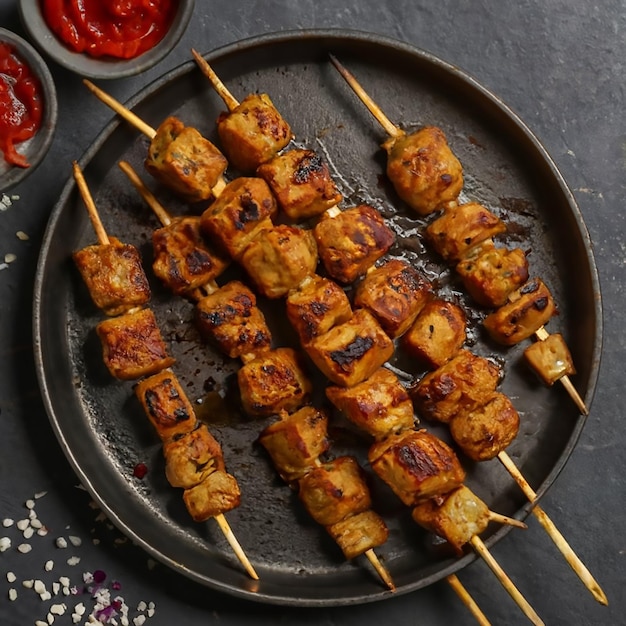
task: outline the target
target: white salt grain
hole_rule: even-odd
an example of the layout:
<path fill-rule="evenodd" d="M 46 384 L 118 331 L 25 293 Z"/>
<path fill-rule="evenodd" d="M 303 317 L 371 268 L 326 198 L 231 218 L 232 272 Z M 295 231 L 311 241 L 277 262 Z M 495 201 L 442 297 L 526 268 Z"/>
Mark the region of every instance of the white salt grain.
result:
<path fill-rule="evenodd" d="M 73 566 L 77 565 L 80 561 L 81 560 L 80 557 L 76 556 L 72 556 L 67 560 L 67 564 L 71 566 Z"/>
<path fill-rule="evenodd" d="M 62 575 L 59 579 L 59 582 L 65 587 L 69 587 L 70 583 L 70 581 L 69 577 L 63 576 Z"/>
<path fill-rule="evenodd" d="M 61 589 L 61 587 L 59 583 L 57 582 L 53 582 L 52 585 L 52 592 L 54 596 L 58 595 Z"/>
<path fill-rule="evenodd" d="M 48 626 L 47 622 L 40 620 L 36 620 L 35 622 L 35 626 Z"/>
<path fill-rule="evenodd" d="M 62 537 L 58 537 L 55 542 L 56 547 L 62 549 L 67 548 L 67 541 Z"/>
<path fill-rule="evenodd" d="M 9 583 L 12 583 L 16 581 L 16 576 L 13 572 L 9 571 L 6 575 L 6 578 Z"/>
<path fill-rule="evenodd" d="M 143 612 L 147 609 L 147 605 L 142 599 L 137 606 L 137 611 Z"/>
<path fill-rule="evenodd" d="M 134 618 L 133 617 L 133 622 L 134 626 L 143 626 L 146 620 L 146 616 L 144 615 L 139 615 Z"/>
<path fill-rule="evenodd" d="M 7 528 L 12 526 L 14 524 L 14 520 L 9 518 L 4 518 L 2 522 L 3 527 Z"/>
<path fill-rule="evenodd" d="M 6 537 L 1 537 L 0 540 L 0 552 L 3 552 L 7 550 L 11 547 L 11 542 L 10 538 Z"/>
<path fill-rule="evenodd" d="M 55 620 L 55 618 L 53 614 L 49 612 L 46 617 L 47 622 L 48 626 L 52 626 Z"/>
<path fill-rule="evenodd" d="M 82 543 L 82 541 L 80 538 L 80 537 L 70 535 L 69 538 L 70 543 L 75 547 L 79 547 Z"/>
<path fill-rule="evenodd" d="M 58 604 L 54 604 L 50 607 L 50 611 L 53 615 L 60 616 L 65 614 L 67 608 L 65 604 L 60 603 Z"/>
<path fill-rule="evenodd" d="M 17 548 L 19 552 L 25 554 L 31 551 L 32 550 L 32 546 L 31 545 L 26 543 L 21 543 Z"/>
<path fill-rule="evenodd" d="M 74 609 L 75 614 L 79 616 L 85 615 L 86 609 L 85 605 L 81 602 L 76 605 Z"/>
<path fill-rule="evenodd" d="M 26 508 L 31 509 L 33 509 L 35 506 L 35 501 L 32 499 L 28 499 L 25 504 Z"/>
<path fill-rule="evenodd" d="M 23 536 L 25 539 L 29 539 L 34 535 L 35 531 L 35 529 L 30 526 L 23 530 Z"/>
<path fill-rule="evenodd" d="M 45 571 L 49 572 L 50 571 L 53 569 L 54 565 L 54 564 L 53 560 L 47 560 L 44 566 Z"/>
<path fill-rule="evenodd" d="M 45 584 L 40 580 L 38 579 L 34 581 L 34 587 L 33 587 L 35 592 L 40 595 L 44 593 L 46 590 Z"/>
<path fill-rule="evenodd" d="M 30 522 L 28 519 L 22 519 L 17 522 L 17 527 L 20 531 L 24 531 L 29 526 Z"/>
<path fill-rule="evenodd" d="M 44 526 L 37 530 L 37 534 L 40 536 L 46 536 L 48 533 L 48 529 Z"/>
<path fill-rule="evenodd" d="M 41 529 L 43 526 L 42 522 L 38 519 L 36 518 L 31 520 L 31 527 L 37 530 Z"/>
<path fill-rule="evenodd" d="M 23 587 L 28 589 L 32 589 L 34 584 L 34 580 L 30 579 L 28 579 L 22 581 L 22 585 Z"/>
<path fill-rule="evenodd" d="M 12 588 L 10 588 L 8 592 L 8 596 L 10 601 L 15 601 L 17 598 L 17 593 L 16 589 Z"/>

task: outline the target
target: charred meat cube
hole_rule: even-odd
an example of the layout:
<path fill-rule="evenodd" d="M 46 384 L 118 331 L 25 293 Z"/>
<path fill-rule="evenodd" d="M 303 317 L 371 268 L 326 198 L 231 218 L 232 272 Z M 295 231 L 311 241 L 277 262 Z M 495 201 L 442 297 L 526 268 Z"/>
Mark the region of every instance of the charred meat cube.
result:
<path fill-rule="evenodd" d="M 524 352 L 525 358 L 546 385 L 550 386 L 565 375 L 574 375 L 576 372 L 570 352 L 562 335 L 558 333 L 554 333 L 549 335 L 545 340 L 536 342 L 530 345 Z"/>
<path fill-rule="evenodd" d="M 387 151 L 387 175 L 400 198 L 421 215 L 426 215 L 438 209 L 447 203 L 456 200 L 463 186 L 463 173 L 461 164 L 451 150 L 442 130 L 436 127 L 426 127 L 414 133 L 391 138 L 381 146 Z"/>
<path fill-rule="evenodd" d="M 371 435 L 377 440 L 381 440 L 392 434 L 413 428 L 414 422 L 413 405 L 407 392 L 395 375 L 385 368 L 379 368 L 366 380 L 352 387 L 347 388 L 336 386 L 330 386 L 326 388 L 326 395 L 333 405 L 347 417 L 353 423 Z"/>
<path fill-rule="evenodd" d="M 88 289 L 94 304 L 106 314 L 112 316 L 119 315 L 148 302 L 151 295 L 148 281 L 143 268 L 138 250 L 132 245 L 121 243 L 116 237 L 109 237 L 110 243 L 88 246 L 74 253 L 73 259 Z"/>
<path fill-rule="evenodd" d="M 296 331 L 302 344 L 306 345 L 314 338 L 327 332 L 332 328 L 349 320 L 353 314 L 348 297 L 342 288 L 334 282 L 317 274 L 313 274 L 288 293 L 286 300 L 286 311 L 288 319 Z"/>
<path fill-rule="evenodd" d="M 192 431 L 196 426 L 197 421 L 193 407 L 175 374 L 171 370 L 167 369 L 140 381 L 135 387 L 135 393 L 149 419 L 161 440 L 165 442 L 172 438 Z"/>
<path fill-rule="evenodd" d="M 459 556 L 462 555 L 462 547 L 475 536 L 483 532 L 489 523 L 489 510 L 486 504 L 465 486 L 461 486 L 446 495 L 442 503 L 432 500 L 421 503 L 412 510 L 412 516 L 415 522 L 430 531 L 449 542 Z"/>
<path fill-rule="evenodd" d="M 426 228 L 426 238 L 435 250 L 439 254 L 446 260 L 452 262 L 459 262 L 475 246 L 506 230 L 504 223 L 495 215 L 479 203 L 471 202 L 470 203 L 454 206 L 449 208 Z"/>
<path fill-rule="evenodd" d="M 201 299 L 196 305 L 196 322 L 202 335 L 215 343 L 223 353 L 231 358 L 244 357 L 248 355 L 258 355 L 269 350 L 272 338 L 263 313 L 257 306 L 255 294 L 245 285 L 238 281 L 231 281 L 213 293 Z"/>
<path fill-rule="evenodd" d="M 310 150 L 302 149 L 292 149 L 260 166 L 257 170 L 257 174 L 267 182 L 275 195 L 279 206 L 289 219 L 295 221 L 300 221 L 320 214 L 339 203 L 342 197 L 330 175 L 327 164 L 322 160 L 321 156 Z"/>
<path fill-rule="evenodd" d="M 465 478 L 465 473 L 454 451 L 443 441 L 424 430 L 409 430 L 389 437 L 371 446 L 368 456 L 372 468 L 376 473 L 392 490 L 405 505 L 412 506 L 434 497 L 439 497 L 460 486 Z"/>
<path fill-rule="evenodd" d="M 213 195 L 213 189 L 220 179 L 228 164 L 226 158 L 210 141 L 206 139 L 193 127 L 187 127 L 175 117 L 168 117 L 158 128 L 154 137 L 151 141 L 145 163 L 145 167 L 155 178 L 190 202 L 196 202 L 210 199 Z"/>
<path fill-rule="evenodd" d="M 497 342 L 504 345 L 514 345 L 529 337 L 549 321 L 556 312 L 556 305 L 548 288 L 540 279 L 534 278 L 512 294 L 509 302 L 486 317 L 483 323 L 490 336 Z"/>
<path fill-rule="evenodd" d="M 392 341 L 384 332 L 374 317 L 366 309 L 360 309 L 355 312 L 350 320 L 333 328 L 325 334 L 317 337 L 304 347 L 315 364 L 329 380 L 340 386 L 352 386 L 366 379 L 386 361 L 390 358 L 394 350 Z"/>
<path fill-rule="evenodd" d="M 520 420 L 518 413 L 507 396 L 496 392 L 485 404 L 474 409 L 457 413 L 452 419 L 449 425 L 452 437 L 458 445 L 469 458 L 476 461 L 490 460 L 507 447 L 514 440 L 518 433 Z"/>
<path fill-rule="evenodd" d="M 201 217 L 201 227 L 204 233 L 231 257 L 237 259 L 243 250 L 261 229 L 272 226 L 272 220 L 276 213 L 276 201 L 269 188 L 261 178 L 236 178 L 228 183 L 217 199 L 204 211 Z"/>
<path fill-rule="evenodd" d="M 274 106 L 269 96 L 264 93 L 247 95 L 236 108 L 231 111 L 221 113 L 217 121 L 217 132 L 225 152 L 232 166 L 244 173 L 253 173 L 259 165 L 268 161 L 290 142 L 293 136 L 290 127 Z"/>
<path fill-rule="evenodd" d="M 285 482 L 292 483 L 296 481 L 318 465 L 320 456 L 329 449 L 329 441 L 327 436 L 328 418 L 324 413 L 313 407 L 308 406 L 300 409 L 290 415 L 284 411 L 280 413 L 280 419 L 264 429 L 259 438 L 260 444 L 267 450 L 278 472 Z"/>
<path fill-rule="evenodd" d="M 194 521 L 199 522 L 205 521 L 210 518 L 227 512 L 239 506 L 241 495 L 239 485 L 233 476 L 222 470 L 216 470 L 203 479 L 198 485 L 187 489 L 183 492 L 183 499 L 189 513 Z"/>
<path fill-rule="evenodd" d="M 434 371 L 425 375 L 410 393 L 415 407 L 419 414 L 431 420 L 447 423 L 459 412 L 473 409 L 484 404 L 491 396 L 500 380 L 500 370 L 496 365 L 487 359 L 473 354 L 466 350 L 461 350 L 455 357 Z"/>
<path fill-rule="evenodd" d="M 243 407 L 247 414 L 254 416 L 266 416 L 278 413 L 283 410 L 288 412 L 295 411 L 307 402 L 312 387 L 304 372 L 297 354 L 292 348 L 279 348 L 264 354 L 242 366 L 238 372 L 238 381 Z"/>
<path fill-rule="evenodd" d="M 429 282 L 407 262 L 397 259 L 392 259 L 378 267 L 371 269 L 357 287 L 354 302 L 355 306 L 369 309 L 379 321 L 383 329 L 393 338 L 401 336 L 411 325 L 431 295 L 431 288 Z"/>
<path fill-rule="evenodd" d="M 108 319 L 97 325 L 96 330 L 102 344 L 104 361 L 110 373 L 116 378 L 123 380 L 132 380 L 153 374 L 172 365 L 176 360 L 168 355 L 166 346 L 159 329 L 153 312 L 149 309 L 143 309 L 136 312 L 127 313 L 118 317 Z"/>
<path fill-rule="evenodd" d="M 200 227 L 200 218 L 195 216 L 173 218 L 170 224 L 154 231 L 152 239 L 154 254 L 153 269 L 156 276 L 170 289 L 176 294 L 181 295 L 201 286 L 218 277 L 226 268 L 230 261 L 223 252 L 211 248 L 207 243 L 202 235 Z"/>
<path fill-rule="evenodd" d="M 437 299 L 429 301 L 424 307 L 408 332 L 403 336 L 402 343 L 407 352 L 430 369 L 435 369 L 450 360 L 459 350 L 466 339 L 466 316 L 461 307 L 453 303 Z"/>
<path fill-rule="evenodd" d="M 189 432 L 175 436 L 164 443 L 163 448 L 166 464 L 166 475 L 169 482 L 173 487 L 190 488 L 200 483 L 212 472 L 225 469 L 221 447 L 217 440 L 212 436 L 205 424 L 199 424 L 195 429 Z"/>
<path fill-rule="evenodd" d="M 339 546 L 347 559 L 352 559 L 386 542 L 389 534 L 388 528 L 381 517 L 374 510 L 368 509 L 339 521 L 326 527 L 327 531 Z"/>
<path fill-rule="evenodd" d="M 322 217 L 313 230 L 318 246 L 319 255 L 328 274 L 337 281 L 344 284 L 354 281 L 387 252 L 394 242 L 394 234 L 386 224 L 378 211 L 367 205 L 360 205 L 344 211 L 333 217 L 327 214 Z"/>
<path fill-rule="evenodd" d="M 299 480 L 299 498 L 315 521 L 325 526 L 337 523 L 347 517 L 371 508 L 371 499 L 363 471 L 359 465 L 353 457 L 344 456 L 323 464 L 311 470 Z"/>
<path fill-rule="evenodd" d="M 261 229 L 242 252 L 239 261 L 261 295 L 273 299 L 284 296 L 291 289 L 296 287 L 308 276 L 315 272 L 318 260 L 315 240 L 311 231 L 287 225 L 281 225 Z"/>

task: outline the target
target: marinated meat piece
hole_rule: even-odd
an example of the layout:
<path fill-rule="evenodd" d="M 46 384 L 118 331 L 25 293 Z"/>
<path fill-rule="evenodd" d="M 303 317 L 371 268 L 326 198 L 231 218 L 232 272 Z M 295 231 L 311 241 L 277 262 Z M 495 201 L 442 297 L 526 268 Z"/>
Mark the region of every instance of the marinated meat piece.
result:
<path fill-rule="evenodd" d="M 421 215 L 426 215 L 440 208 L 447 203 L 456 200 L 463 186 L 463 173 L 461 164 L 451 150 L 442 130 L 436 127 L 425 127 L 416 132 L 387 140 L 382 146 L 387 152 L 387 175 L 401 199 Z"/>
<path fill-rule="evenodd" d="M 356 307 L 361 307 L 369 309 L 379 321 L 383 329 L 393 338 L 399 337 L 407 331 L 427 301 L 432 295 L 430 283 L 420 273 L 404 260 L 392 259 L 380 266 L 370 270 L 359 284 L 356 291 L 354 303 Z"/>
<path fill-rule="evenodd" d="M 425 375 L 411 392 L 414 406 L 419 414 L 431 420 L 448 423 L 454 415 L 462 411 L 472 410 L 484 404 L 489 400 L 499 382 L 500 370 L 495 364 L 466 350 L 461 350 L 455 357 L 434 371 Z"/>
<path fill-rule="evenodd" d="M 318 246 L 319 255 L 328 274 L 337 281 L 344 284 L 352 282 L 387 252 L 394 242 L 394 234 L 386 224 L 378 211 L 367 205 L 360 205 L 344 211 L 333 217 L 327 214 L 322 217 L 313 230 Z"/>
<path fill-rule="evenodd" d="M 395 375 L 385 368 L 379 368 L 366 380 L 352 387 L 346 388 L 335 386 L 326 387 L 326 395 L 335 407 L 340 411 L 352 422 L 371 435 L 377 440 L 381 440 L 393 434 L 413 428 L 414 422 L 413 405 L 407 392 Z"/>
<path fill-rule="evenodd" d="M 241 367 L 238 372 L 238 381 L 243 407 L 247 414 L 254 416 L 266 416 L 278 413 L 283 410 L 289 412 L 296 410 L 305 404 L 312 389 L 312 385 L 305 375 L 297 354 L 292 348 L 279 348 L 262 355 Z"/>
<path fill-rule="evenodd" d="M 222 145 L 231 165 L 245 174 L 252 174 L 258 166 L 270 160 L 291 141 L 293 135 L 288 124 L 276 109 L 268 95 L 264 93 L 247 95 L 236 108 L 231 111 L 221 113 L 217 121 L 217 131 Z"/>
<path fill-rule="evenodd" d="M 116 378 L 123 380 L 132 380 L 153 374 L 172 365 L 176 360 L 168 355 L 166 346 L 159 329 L 153 312 L 149 309 L 143 309 L 136 312 L 127 313 L 118 317 L 105 320 L 96 326 L 96 331 L 102 343 L 104 362 L 110 373 Z"/>
<path fill-rule="evenodd" d="M 173 487 L 190 488 L 202 482 L 208 475 L 217 470 L 224 471 L 225 467 L 223 459 L 221 446 L 211 434 L 205 424 L 199 424 L 197 428 L 187 433 L 175 436 L 164 443 L 163 448 L 166 464 L 165 470 L 168 481 Z"/>
<path fill-rule="evenodd" d="M 343 551 L 344 556 L 348 559 L 352 559 L 386 542 L 389 534 L 388 528 L 382 518 L 370 509 L 345 518 L 336 523 L 326 527 L 327 531 Z"/>
<path fill-rule="evenodd" d="M 260 178 L 245 177 L 236 179 L 228 183 L 217 199 L 205 210 L 201 217 L 201 227 L 204 233 L 231 257 L 236 260 L 243 250 L 262 228 L 271 228 L 273 219 L 277 211 L 275 199 L 266 183 Z"/>
<path fill-rule="evenodd" d="M 74 253 L 73 259 L 88 289 L 94 304 L 109 316 L 119 315 L 148 302 L 151 295 L 148 281 L 143 268 L 138 250 L 132 245 L 121 243 L 116 237 L 109 237 L 110 243 L 88 246 Z"/>
<path fill-rule="evenodd" d="M 292 149 L 278 156 L 258 168 L 256 173 L 268 183 L 277 199 L 278 204 L 287 217 L 294 221 L 301 221 L 320 214 L 339 203 L 343 199 L 332 179 L 327 165 L 320 156 L 311 150 L 301 149 Z"/>
<path fill-rule="evenodd" d="M 314 273 L 317 266 L 317 247 L 311 231 L 287 225 L 281 225 L 273 227 L 261 229 L 243 251 L 239 260 L 261 295 L 273 299 L 281 297 L 297 286 L 308 276 Z"/>
<path fill-rule="evenodd" d="M 394 350 L 393 342 L 384 332 L 374 317 L 365 308 L 355 311 L 350 320 L 313 339 L 305 348 L 309 356 L 326 377 L 337 385 L 352 386 L 366 379 L 386 361 L 390 358 Z"/>
<path fill-rule="evenodd" d="M 460 557 L 463 552 L 463 546 L 471 540 L 473 536 L 479 535 L 485 530 L 489 522 L 489 510 L 486 504 L 467 487 L 461 486 L 446 495 L 444 501 L 440 504 L 433 500 L 426 501 L 415 507 L 412 512 L 412 516 L 415 522 L 449 542 Z"/>
<path fill-rule="evenodd" d="M 168 117 L 158 128 L 154 137 L 151 141 L 145 163 L 145 167 L 155 178 L 190 202 L 198 202 L 212 198 L 214 189 L 228 165 L 226 158 L 210 141 L 206 139 L 193 127 L 187 127 L 175 117 Z"/>
<path fill-rule="evenodd" d="M 409 354 L 430 369 L 435 369 L 450 360 L 459 350 L 466 339 L 466 317 L 464 311 L 457 304 L 437 299 L 428 302 L 417 317 L 413 325 L 402 339 L 402 344 Z"/>
<path fill-rule="evenodd" d="M 328 450 L 329 446 L 327 435 L 328 419 L 324 413 L 313 407 L 304 407 L 289 415 L 286 411 L 281 412 L 279 420 L 266 427 L 259 437 L 259 441 L 269 454 L 278 472 L 285 482 L 292 483 L 296 481 L 318 465 L 320 456 Z"/>
<path fill-rule="evenodd" d="M 308 277 L 294 289 L 290 291 L 286 299 L 286 311 L 288 319 L 296 331 L 302 344 L 306 345 L 314 338 L 327 332 L 332 328 L 349 320 L 353 314 L 348 297 L 342 288 L 334 282 L 324 277 L 315 274 Z"/>
<path fill-rule="evenodd" d="M 172 438 L 190 432 L 196 427 L 197 421 L 193 407 L 175 374 L 169 368 L 138 382 L 135 388 L 135 393 L 149 419 L 161 440 L 165 442 Z"/>
<path fill-rule="evenodd" d="M 200 228 L 200 218 L 196 216 L 174 218 L 168 226 L 155 230 L 152 237 L 154 254 L 153 269 L 156 276 L 170 289 L 176 294 L 181 295 L 208 283 L 218 277 L 226 268 L 230 261 L 222 252 L 211 248 L 203 237 Z"/>
<path fill-rule="evenodd" d="M 371 498 L 362 469 L 353 457 L 340 457 L 313 469 L 299 480 L 299 496 L 305 507 L 315 521 L 325 526 L 334 524 L 350 516 L 371 508 Z"/>
<path fill-rule="evenodd" d="M 556 312 L 556 305 L 548 288 L 540 279 L 535 278 L 524 285 L 510 296 L 511 301 L 486 317 L 483 323 L 490 336 L 497 342 L 504 345 L 514 345 L 529 337 L 549 321 Z"/>
<path fill-rule="evenodd" d="M 237 481 L 233 476 L 222 470 L 216 470 L 208 475 L 202 482 L 191 488 L 186 489 L 183 493 L 183 500 L 193 520 L 197 522 L 203 522 L 210 518 L 227 512 L 239 506 L 241 495 Z"/>
<path fill-rule="evenodd" d="M 497 456 L 500 451 L 505 450 L 518 434 L 520 419 L 518 413 L 507 396 L 496 392 L 485 404 L 469 411 L 462 411 L 454 416 L 449 425 L 453 439 L 468 457 L 476 461 L 489 460 Z"/>
<path fill-rule="evenodd" d="M 536 342 L 530 345 L 524 352 L 524 356 L 528 362 L 545 384 L 551 386 L 558 380 L 566 375 L 570 376 L 575 374 L 576 372 L 570 352 L 562 335 L 558 333 L 552 333 L 545 340 Z"/>
<path fill-rule="evenodd" d="M 382 441 L 374 444 L 369 451 L 368 457 L 372 468 L 381 479 L 389 486 L 405 505 L 412 506 L 434 497 L 439 497 L 460 486 L 465 478 L 465 473 L 455 453 L 446 443 L 424 430 L 409 430 L 389 437 Z"/>
<path fill-rule="evenodd" d="M 483 206 L 475 202 L 450 207 L 426 228 L 425 237 L 439 255 L 449 262 L 457 262 L 463 259 L 473 247 L 506 230 L 505 224 L 495 215 Z"/>

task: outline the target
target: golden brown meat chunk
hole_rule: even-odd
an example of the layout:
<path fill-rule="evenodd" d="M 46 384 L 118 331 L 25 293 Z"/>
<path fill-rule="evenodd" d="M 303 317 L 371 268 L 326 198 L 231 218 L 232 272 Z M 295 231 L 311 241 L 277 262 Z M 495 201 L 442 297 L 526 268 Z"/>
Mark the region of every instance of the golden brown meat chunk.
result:
<path fill-rule="evenodd" d="M 496 365 L 487 359 L 473 354 L 466 350 L 461 350 L 455 357 L 434 371 L 426 374 L 412 390 L 411 394 L 416 411 L 427 419 L 447 423 L 459 412 L 473 409 L 484 404 L 491 396 L 499 382 L 500 370 Z"/>
<path fill-rule="evenodd" d="M 241 497 L 240 489 L 236 479 L 228 473 L 222 470 L 216 470 L 208 475 L 202 482 L 195 486 L 187 489 L 183 493 L 183 500 L 193 520 L 197 522 L 203 522 L 210 518 L 227 512 L 239 506 Z"/>
<path fill-rule="evenodd" d="M 217 199 L 205 210 L 201 217 L 201 227 L 204 233 L 231 257 L 236 260 L 243 250 L 262 228 L 272 228 L 272 220 L 276 213 L 276 201 L 266 183 L 261 178 L 241 177 L 228 183 Z"/>
<path fill-rule="evenodd" d="M 327 531 L 339 546 L 347 559 L 352 559 L 386 542 L 389 534 L 388 528 L 381 517 L 372 509 L 367 510 L 350 516 L 336 523 L 326 527 Z"/>
<path fill-rule="evenodd" d="M 371 435 L 377 440 L 381 440 L 393 434 L 413 428 L 414 422 L 413 405 L 406 390 L 395 375 L 385 368 L 379 368 L 366 380 L 352 387 L 347 388 L 336 386 L 330 386 L 326 388 L 326 395 L 333 405 L 347 417 L 353 423 Z"/>
<path fill-rule="evenodd" d="M 550 291 L 540 279 L 536 278 L 531 280 L 513 293 L 510 298 L 511 301 L 486 317 L 483 323 L 490 336 L 497 342 L 504 345 L 514 345 L 529 337 L 549 321 L 556 312 L 556 306 Z"/>
<path fill-rule="evenodd" d="M 173 487 L 190 488 L 200 483 L 212 472 L 225 469 L 221 447 L 217 440 L 212 436 L 205 424 L 200 424 L 192 431 L 174 437 L 164 443 L 163 448 L 166 464 L 166 476 L 169 482 Z"/>
<path fill-rule="evenodd" d="M 475 536 L 481 534 L 488 526 L 490 514 L 487 505 L 467 487 L 461 486 L 446 495 L 444 501 L 440 504 L 433 500 L 426 501 L 415 507 L 412 512 L 412 517 L 418 524 L 449 542 L 460 557 L 463 552 L 463 546 Z"/>
<path fill-rule="evenodd" d="M 461 164 L 451 150 L 442 130 L 436 127 L 425 127 L 416 132 L 387 140 L 382 146 L 387 151 L 387 175 L 401 199 L 421 215 L 426 215 L 438 209 L 447 203 L 456 200 L 463 186 L 463 173 Z"/>
<path fill-rule="evenodd" d="M 525 349 L 524 354 L 525 358 L 544 383 L 549 386 L 553 385 L 559 379 L 566 375 L 570 376 L 576 373 L 571 354 L 565 341 L 562 335 L 557 332 L 548 336 L 545 340 L 535 342 Z"/>
<path fill-rule="evenodd" d="M 408 262 L 398 259 L 392 259 L 380 266 L 370 270 L 359 284 L 356 290 L 354 302 L 355 306 L 369 309 L 378 320 L 385 331 L 393 338 L 403 335 L 411 325 L 428 300 L 432 295 L 430 283 L 416 270 Z"/>
<path fill-rule="evenodd" d="M 152 239 L 154 254 L 153 269 L 156 276 L 170 289 L 176 294 L 181 295 L 208 283 L 218 277 L 228 266 L 230 259 L 222 252 L 212 248 L 203 237 L 200 228 L 200 218 L 196 216 L 174 218 L 168 225 L 154 231 Z"/>
<path fill-rule="evenodd" d="M 449 425 L 453 439 L 468 457 L 476 461 L 489 460 L 497 456 L 500 451 L 505 450 L 518 434 L 520 419 L 518 413 L 507 396 L 496 392 L 485 404 L 469 411 L 462 411 L 454 416 Z"/>
<path fill-rule="evenodd" d="M 310 276 L 287 294 L 286 302 L 286 313 L 291 324 L 296 331 L 302 344 L 306 345 L 314 338 L 327 332 L 332 328 L 349 320 L 353 314 L 348 297 L 342 288 L 334 282 L 324 277 L 315 274 Z"/>
<path fill-rule="evenodd" d="M 350 320 L 313 339 L 305 348 L 309 356 L 326 377 L 337 385 L 352 386 L 366 379 L 386 361 L 390 358 L 394 350 L 393 342 L 382 329 L 374 317 L 365 308 L 355 311 Z"/>
<path fill-rule="evenodd" d="M 327 214 L 322 217 L 313 230 L 318 246 L 319 255 L 328 274 L 337 281 L 344 284 L 352 282 L 362 274 L 387 252 L 394 242 L 394 235 L 378 211 L 367 205 L 360 205 L 341 212 L 333 217 Z"/>
<path fill-rule="evenodd" d="M 217 121 L 217 131 L 222 145 L 231 165 L 245 174 L 253 173 L 259 165 L 270 160 L 291 141 L 293 135 L 288 124 L 280 114 L 267 94 L 262 93 L 247 95 L 234 110 L 221 113 Z"/>
<path fill-rule="evenodd" d="M 455 453 L 445 442 L 424 430 L 410 430 L 389 437 L 375 444 L 370 448 L 368 457 L 372 468 L 376 473 L 392 490 L 405 505 L 412 506 L 428 499 L 441 496 L 461 485 L 465 478 L 465 473 Z"/>
<path fill-rule="evenodd" d="M 284 296 L 292 289 L 296 287 L 308 276 L 315 272 L 318 260 L 316 243 L 311 231 L 287 225 L 279 225 L 273 227 L 261 229 L 242 252 L 239 261 L 251 279 L 259 293 L 267 298 L 274 299 Z"/>
<path fill-rule="evenodd" d="M 114 377 L 123 380 L 132 380 L 153 374 L 172 365 L 176 360 L 168 355 L 166 346 L 159 329 L 153 312 L 149 309 L 142 309 L 136 312 L 127 313 L 118 317 L 105 320 L 96 326 L 96 331 L 101 341 L 105 365 Z"/>
<path fill-rule="evenodd" d="M 342 197 L 330 175 L 328 167 L 319 154 L 307 149 L 292 149 L 278 156 L 258 168 L 256 173 L 268 183 L 276 197 L 281 210 L 293 221 L 301 221 L 320 214 L 339 203 Z"/>
<path fill-rule="evenodd" d="M 198 202 L 212 198 L 214 188 L 220 179 L 228 164 L 226 159 L 217 147 L 204 137 L 194 127 L 187 127 L 175 117 L 168 117 L 158 128 L 154 137 L 151 141 L 145 163 L 145 167 L 155 178 L 190 202 Z"/>
<path fill-rule="evenodd" d="M 272 337 L 262 312 L 258 307 L 255 294 L 245 285 L 239 281 L 232 281 L 196 303 L 196 322 L 202 335 L 215 343 L 222 352 L 231 358 L 246 357 L 250 355 L 259 355 L 270 349 Z"/>
<path fill-rule="evenodd" d="M 495 215 L 479 203 L 472 202 L 465 204 L 450 207 L 438 218 L 427 227 L 425 233 L 427 240 L 437 253 L 449 262 L 459 262 L 475 246 L 506 230 L 505 224 Z"/>
<path fill-rule="evenodd" d="M 279 348 L 262 355 L 241 367 L 238 372 L 238 381 L 243 407 L 247 414 L 254 416 L 266 416 L 279 413 L 283 410 L 289 412 L 296 410 L 305 404 L 312 389 L 312 385 L 306 376 L 297 353 L 292 348 Z"/>
<path fill-rule="evenodd" d="M 106 314 L 112 316 L 119 315 L 148 302 L 151 294 L 147 278 L 144 271 L 138 250 L 132 245 L 121 243 L 116 237 L 109 237 L 110 243 L 88 246 L 74 253 L 73 259 L 87 287 L 94 304 Z"/>
<path fill-rule="evenodd" d="M 450 360 L 459 350 L 466 339 L 466 317 L 462 308 L 453 303 L 437 299 L 428 302 L 421 311 L 410 330 L 403 336 L 402 343 L 405 350 L 429 369 L 435 369 Z"/>
<path fill-rule="evenodd" d="M 327 435 L 328 419 L 325 413 L 313 407 L 307 406 L 300 409 L 290 415 L 285 411 L 281 412 L 279 420 L 266 427 L 259 437 L 259 441 L 269 454 L 276 469 L 285 482 L 292 483 L 296 481 L 318 465 L 320 456 L 328 450 L 329 442 Z"/>

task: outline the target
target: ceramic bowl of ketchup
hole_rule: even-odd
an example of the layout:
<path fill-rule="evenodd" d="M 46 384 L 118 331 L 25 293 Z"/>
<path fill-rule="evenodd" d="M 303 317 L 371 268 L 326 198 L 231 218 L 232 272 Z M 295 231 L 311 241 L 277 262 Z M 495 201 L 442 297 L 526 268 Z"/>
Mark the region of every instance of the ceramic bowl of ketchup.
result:
<path fill-rule="evenodd" d="M 60 65 L 84 77 L 100 79 L 113 79 L 138 74 L 153 66 L 168 54 L 179 41 L 187 26 L 193 12 L 194 0 L 87 0 L 20 0 L 20 16 L 27 33 L 37 47 Z"/>

